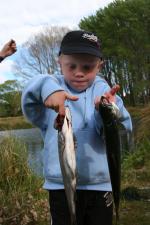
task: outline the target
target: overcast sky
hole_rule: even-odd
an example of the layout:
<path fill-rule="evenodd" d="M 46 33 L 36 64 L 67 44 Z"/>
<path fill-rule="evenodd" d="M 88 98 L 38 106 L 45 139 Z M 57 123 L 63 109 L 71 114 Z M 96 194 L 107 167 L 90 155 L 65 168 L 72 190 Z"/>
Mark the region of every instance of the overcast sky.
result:
<path fill-rule="evenodd" d="M 27 41 L 30 36 L 36 32 L 37 32 L 43 27 L 48 25 L 67 26 L 70 28 L 77 28 L 79 23 L 82 18 L 94 14 L 98 9 L 103 8 L 114 0 L 54 0 L 56 1 L 48 0 L 44 0 L 40 1 L 34 0 L 0 0 L 0 11 L 1 9 L 0 18 L 0 49 L 6 41 L 12 38 L 16 41 L 17 45 L 21 45 L 23 42 Z M 15 55 L 10 57 L 3 61 L 0 65 L 0 82 L 8 79 L 12 79 L 11 75 L 11 67 Z"/>

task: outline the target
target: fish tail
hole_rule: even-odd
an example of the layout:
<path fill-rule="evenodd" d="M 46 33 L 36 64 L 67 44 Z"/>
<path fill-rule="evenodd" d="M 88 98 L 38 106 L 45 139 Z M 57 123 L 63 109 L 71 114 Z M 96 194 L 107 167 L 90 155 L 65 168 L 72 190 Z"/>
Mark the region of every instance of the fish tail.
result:
<path fill-rule="evenodd" d="M 116 211 L 115 224 L 116 225 L 118 225 L 119 221 L 119 211 L 118 206 L 115 211 Z"/>
<path fill-rule="evenodd" d="M 77 225 L 76 215 L 75 217 L 74 215 L 71 219 L 71 225 Z"/>

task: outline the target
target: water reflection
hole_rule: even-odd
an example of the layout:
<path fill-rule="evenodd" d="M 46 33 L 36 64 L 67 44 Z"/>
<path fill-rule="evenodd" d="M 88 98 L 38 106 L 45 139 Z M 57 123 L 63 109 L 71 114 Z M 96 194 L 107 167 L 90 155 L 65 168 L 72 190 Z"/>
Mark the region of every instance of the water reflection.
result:
<path fill-rule="evenodd" d="M 41 176 L 42 176 L 43 166 L 43 159 L 42 161 L 43 157 L 43 144 L 42 142 L 38 143 L 36 143 L 36 141 L 34 142 L 26 143 L 27 145 L 27 147 L 29 151 L 28 159 L 29 163 L 29 165 L 32 169 L 34 172 L 35 173 Z"/>
<path fill-rule="evenodd" d="M 40 175 L 41 177 L 43 172 L 42 159 L 43 150 L 42 152 L 43 147 L 43 143 L 40 132 L 38 129 L 34 128 L 32 129 L 23 129 L 7 131 L 1 131 L 0 134 L 0 138 L 8 136 L 14 136 L 22 140 L 27 145 L 28 153 L 28 159 L 29 165 L 34 172 L 34 173 Z"/>

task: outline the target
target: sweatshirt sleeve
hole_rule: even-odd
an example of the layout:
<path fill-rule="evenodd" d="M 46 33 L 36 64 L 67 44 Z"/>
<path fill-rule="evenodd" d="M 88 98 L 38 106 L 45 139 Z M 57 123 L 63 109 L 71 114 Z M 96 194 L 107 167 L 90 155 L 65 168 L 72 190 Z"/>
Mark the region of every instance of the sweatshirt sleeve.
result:
<path fill-rule="evenodd" d="M 126 130 L 127 132 L 131 132 L 132 130 L 132 124 L 131 117 L 129 113 L 126 109 L 121 98 L 117 95 L 116 98 L 117 96 L 116 101 L 116 105 L 118 106 L 120 113 L 120 118 L 119 120 Z"/>
<path fill-rule="evenodd" d="M 44 102 L 48 96 L 57 91 L 59 91 L 63 90 L 63 89 L 60 84 L 58 78 L 53 75 L 39 75 L 30 80 L 23 91 L 22 96 L 22 109 L 23 113 L 28 120 L 34 125 L 42 129 L 44 129 L 47 124 L 49 109 L 44 106 Z"/>

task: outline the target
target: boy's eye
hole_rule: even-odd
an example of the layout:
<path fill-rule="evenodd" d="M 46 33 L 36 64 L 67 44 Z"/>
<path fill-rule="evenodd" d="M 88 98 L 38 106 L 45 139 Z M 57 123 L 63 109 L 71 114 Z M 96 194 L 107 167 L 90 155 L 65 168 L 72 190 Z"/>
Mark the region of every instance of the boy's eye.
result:
<path fill-rule="evenodd" d="M 83 68 L 84 71 L 89 71 L 91 69 L 91 65 L 84 65 Z"/>
<path fill-rule="evenodd" d="M 71 70 L 74 70 L 78 68 L 76 67 L 78 67 L 85 72 L 88 72 L 92 70 L 95 66 L 95 63 L 94 65 L 92 64 L 79 65 L 75 64 L 70 64 L 68 68 Z"/>
<path fill-rule="evenodd" d="M 76 64 L 71 64 L 70 67 L 71 70 L 77 69 L 75 68 L 77 67 Z"/>

